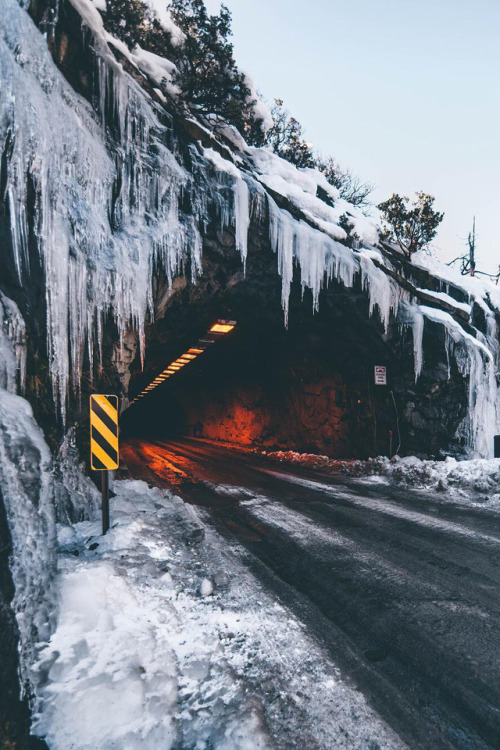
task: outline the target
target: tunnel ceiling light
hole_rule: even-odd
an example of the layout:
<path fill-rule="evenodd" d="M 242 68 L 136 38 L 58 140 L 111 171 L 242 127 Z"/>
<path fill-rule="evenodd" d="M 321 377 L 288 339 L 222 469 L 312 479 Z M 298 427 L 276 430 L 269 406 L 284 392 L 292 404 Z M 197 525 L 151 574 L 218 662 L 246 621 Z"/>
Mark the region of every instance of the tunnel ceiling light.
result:
<path fill-rule="evenodd" d="M 236 327 L 236 321 L 219 319 L 211 327 L 207 333 L 207 338 L 200 338 L 195 346 L 189 349 L 177 359 L 175 360 L 131 401 L 131 405 L 145 396 L 170 377 L 175 374 L 185 366 L 189 364 L 219 339 L 220 336 L 231 332 Z"/>
<path fill-rule="evenodd" d="M 226 324 L 215 324 L 215 325 L 211 327 L 210 332 L 215 333 L 226 333 L 230 332 L 233 328 L 234 326 Z"/>

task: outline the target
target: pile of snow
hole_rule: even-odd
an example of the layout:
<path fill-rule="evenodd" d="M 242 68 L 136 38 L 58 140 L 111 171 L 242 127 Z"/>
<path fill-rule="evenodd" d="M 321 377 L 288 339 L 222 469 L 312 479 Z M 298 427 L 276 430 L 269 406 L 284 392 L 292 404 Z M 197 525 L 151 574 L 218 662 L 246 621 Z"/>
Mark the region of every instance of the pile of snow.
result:
<path fill-rule="evenodd" d="M 486 503 L 490 505 L 500 504 L 500 459 L 475 459 L 459 461 L 449 456 L 443 461 L 425 460 L 412 456 L 402 458 L 397 455 L 391 459 L 381 456 L 366 460 L 339 460 L 320 455 L 300 453 L 292 451 L 262 452 L 272 461 L 297 465 L 325 473 L 364 478 L 377 477 L 404 487 L 428 490 L 437 490 L 444 495 L 448 494 L 458 500 Z"/>
<path fill-rule="evenodd" d="M 500 503 L 500 459 L 477 459 L 462 461 L 449 457 L 442 461 L 421 460 L 415 457 L 396 458 L 392 460 L 385 459 L 382 464 L 381 473 L 391 480 L 404 486 L 438 490 L 442 492 L 448 492 L 456 497 L 495 504 Z"/>
<path fill-rule="evenodd" d="M 39 658 L 33 670 L 38 701 L 33 730 L 46 738 L 51 750 L 117 750 L 168 750 L 181 747 L 202 750 L 258 750 L 289 746 L 288 741 L 319 748 L 402 748 L 401 742 L 367 705 L 360 693 L 344 684 L 325 652 L 307 636 L 302 624 L 265 592 L 245 566 L 245 552 L 239 547 L 230 547 L 203 519 L 203 512 L 192 508 L 166 490 L 151 489 L 142 481 L 115 481 L 112 502 L 112 527 L 105 537 L 100 536 L 100 523 L 84 522 L 59 528 L 59 579 L 60 614 L 57 629 L 48 643 L 40 644 Z"/>
<path fill-rule="evenodd" d="M 163 29 L 170 34 L 172 43 L 176 46 L 181 45 L 185 38 L 184 32 L 176 25 L 171 16 L 168 8 L 169 4 L 166 0 L 145 0 L 147 5 L 155 15 Z"/>

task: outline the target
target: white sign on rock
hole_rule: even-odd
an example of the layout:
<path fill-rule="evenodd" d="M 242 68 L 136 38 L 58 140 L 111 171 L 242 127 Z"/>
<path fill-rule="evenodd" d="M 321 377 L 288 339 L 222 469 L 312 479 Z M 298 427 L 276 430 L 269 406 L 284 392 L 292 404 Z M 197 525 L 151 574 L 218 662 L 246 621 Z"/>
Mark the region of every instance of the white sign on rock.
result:
<path fill-rule="evenodd" d="M 387 370 L 385 366 L 374 366 L 374 375 L 375 385 L 387 385 Z"/>

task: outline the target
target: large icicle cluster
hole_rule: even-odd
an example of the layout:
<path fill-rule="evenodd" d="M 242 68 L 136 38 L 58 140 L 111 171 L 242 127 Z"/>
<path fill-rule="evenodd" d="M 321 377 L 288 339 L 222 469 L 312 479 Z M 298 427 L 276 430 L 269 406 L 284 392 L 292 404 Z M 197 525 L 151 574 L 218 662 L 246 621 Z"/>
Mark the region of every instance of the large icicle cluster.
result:
<path fill-rule="evenodd" d="M 486 337 L 478 333 L 478 339 L 466 332 L 458 322 L 447 312 L 424 305 L 405 306 L 405 322 L 411 326 L 413 333 L 415 373 L 415 379 L 418 380 L 423 368 L 425 357 L 423 342 L 425 321 L 429 320 L 442 325 L 445 331 L 445 343 L 448 362 L 453 358 L 461 374 L 468 379 L 469 389 L 468 415 L 458 429 L 458 436 L 464 439 L 465 444 L 474 449 L 480 456 L 488 458 L 493 456 L 493 437 L 496 433 L 500 424 L 500 402 L 496 374 L 498 367 L 498 360 L 496 356 L 498 349 L 498 334 L 495 326 Z M 450 366 L 447 371 L 451 377 Z"/>
<path fill-rule="evenodd" d="M 92 359 L 96 327 L 99 335 L 104 315 L 111 310 L 121 334 L 130 324 L 137 328 L 143 345 L 145 319 L 152 308 L 151 285 L 153 264 L 158 258 L 169 279 L 181 272 L 190 261 L 193 277 L 201 267 L 201 240 L 198 229 L 207 201 L 193 193 L 193 213 L 180 215 L 179 202 L 182 190 L 188 190 L 190 177 L 164 144 L 163 129 L 154 104 L 103 48 L 99 63 L 100 118 L 71 88 L 54 65 L 43 37 L 15 0 L 0 0 L 2 19 L 0 57 L 2 88 L 0 103 L 0 150 L 7 155 L 5 175 L 16 266 L 20 280 L 28 265 L 27 247 L 29 232 L 34 231 L 46 276 L 48 344 L 54 391 L 63 414 L 71 376 L 76 387 L 80 378 L 85 342 Z M 105 112 L 111 112 L 118 123 L 118 148 L 107 148 Z M 34 189 L 33 217 L 30 225 L 28 199 L 31 184 Z"/>

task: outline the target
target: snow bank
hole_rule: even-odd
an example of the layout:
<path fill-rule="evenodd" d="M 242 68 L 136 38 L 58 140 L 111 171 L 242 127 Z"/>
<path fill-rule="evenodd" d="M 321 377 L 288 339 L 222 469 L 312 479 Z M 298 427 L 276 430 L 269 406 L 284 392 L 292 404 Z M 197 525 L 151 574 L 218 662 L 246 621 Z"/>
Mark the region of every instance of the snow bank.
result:
<path fill-rule="evenodd" d="M 442 461 L 423 460 L 413 456 L 402 458 L 398 456 L 391 459 L 381 457 L 365 460 L 339 460 L 315 454 L 302 454 L 292 451 L 262 452 L 272 461 L 297 465 L 332 475 L 336 474 L 364 478 L 380 478 L 408 488 L 436 490 L 443 494 L 436 497 L 444 500 L 447 496 L 454 500 L 467 503 L 488 503 L 488 505 L 500 505 L 500 459 L 475 459 L 460 461 L 450 457 Z"/>
<path fill-rule="evenodd" d="M 181 501 L 165 490 L 151 489 L 142 481 L 124 481 L 113 484 L 116 495 L 112 500 L 112 529 L 101 538 L 99 523 L 84 522 L 58 528 L 61 554 L 59 581 L 60 611 L 57 630 L 42 651 L 33 671 L 38 697 L 38 710 L 34 719 L 34 731 L 46 738 L 52 750 L 112 750 L 119 749 L 164 750 L 175 747 L 218 748 L 226 750 L 256 750 L 268 747 L 258 714 L 229 673 L 215 635 L 202 626 L 205 606 L 199 590 L 208 598 L 215 586 L 201 575 L 195 580 L 182 569 L 195 528 L 201 530 Z M 191 606 L 199 610 L 193 622 L 189 622 Z M 187 705 L 179 706 L 182 697 Z"/>
<path fill-rule="evenodd" d="M 378 747 L 395 750 L 403 745 L 366 704 L 364 697 L 344 683 L 326 654 L 307 634 L 303 626 L 259 585 L 246 566 L 244 550 L 223 540 L 203 519 L 207 517 L 165 490 L 151 489 L 142 481 L 114 482 L 115 497 L 111 500 L 112 526 L 106 537 L 99 536 L 99 525 L 86 522 L 59 528 L 60 562 L 60 615 L 56 632 L 42 650 L 34 670 L 38 704 L 33 730 L 46 738 L 52 750 L 167 750 L 180 747 L 201 750 L 264 750 L 297 744 L 325 750 Z"/>

